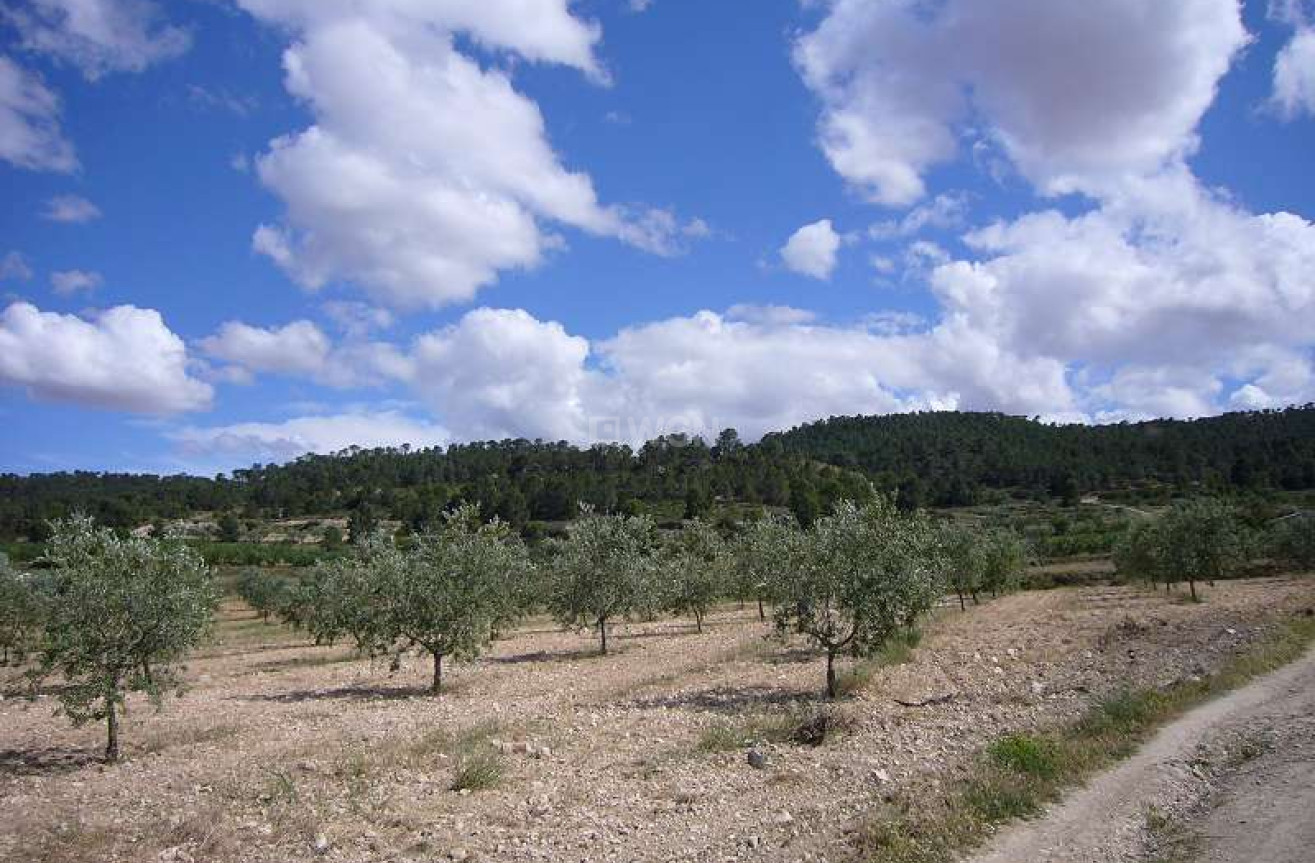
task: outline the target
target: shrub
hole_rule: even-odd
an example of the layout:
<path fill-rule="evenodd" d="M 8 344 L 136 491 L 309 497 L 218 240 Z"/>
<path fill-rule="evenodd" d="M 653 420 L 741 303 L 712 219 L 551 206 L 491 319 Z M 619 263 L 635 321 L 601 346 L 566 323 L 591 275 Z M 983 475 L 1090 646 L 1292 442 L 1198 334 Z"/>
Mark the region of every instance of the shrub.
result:
<path fill-rule="evenodd" d="M 504 774 L 504 761 L 498 753 L 488 749 L 477 749 L 459 755 L 451 789 L 455 791 L 469 790 L 474 791 L 491 789 L 500 783 Z"/>
<path fill-rule="evenodd" d="M 1014 734 L 996 740 L 988 749 L 988 755 L 998 766 L 1042 779 L 1054 779 L 1059 773 L 1059 766 L 1057 762 L 1057 749 L 1053 741 L 1025 734 Z"/>

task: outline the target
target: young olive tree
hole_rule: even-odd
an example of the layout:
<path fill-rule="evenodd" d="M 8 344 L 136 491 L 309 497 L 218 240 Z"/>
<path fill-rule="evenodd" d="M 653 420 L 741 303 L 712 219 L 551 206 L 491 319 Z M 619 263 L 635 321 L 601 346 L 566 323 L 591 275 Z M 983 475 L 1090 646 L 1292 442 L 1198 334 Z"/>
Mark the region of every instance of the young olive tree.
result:
<path fill-rule="evenodd" d="M 32 647 L 40 630 L 43 610 L 43 604 L 36 586 L 29 576 L 11 567 L 6 557 L 0 553 L 0 666 L 7 665 L 12 661 L 21 664 Z"/>
<path fill-rule="evenodd" d="M 1269 553 L 1276 560 L 1297 570 L 1308 571 L 1315 569 L 1315 516 L 1298 514 L 1283 518 L 1271 528 L 1269 535 Z"/>
<path fill-rule="evenodd" d="M 477 505 L 466 505 L 445 516 L 444 524 L 436 531 L 419 535 L 414 549 L 400 555 L 398 567 L 390 567 L 381 575 L 387 581 L 382 612 L 386 622 L 383 628 L 389 637 L 409 647 L 417 647 L 430 655 L 433 666 L 431 693 L 441 693 L 443 658 L 450 656 L 464 661 L 478 657 L 502 629 L 514 622 L 520 611 L 517 586 L 529 569 L 529 557 L 519 536 L 508 523 L 498 520 L 482 523 Z"/>
<path fill-rule="evenodd" d="M 1154 585 L 1162 578 L 1164 571 L 1161 561 L 1162 545 L 1159 520 L 1147 518 L 1132 522 L 1114 547 L 1113 560 L 1117 572 L 1125 578 L 1146 580 Z M 1166 579 L 1165 586 L 1167 591 L 1169 584 Z"/>
<path fill-rule="evenodd" d="M 666 609 L 674 614 L 694 616 L 697 631 L 702 634 L 704 618 L 711 607 L 724 594 L 729 561 L 726 545 L 713 526 L 698 518 L 686 523 L 682 530 L 661 551 L 659 565 L 666 584 Z"/>
<path fill-rule="evenodd" d="M 180 542 L 118 537 L 111 530 L 95 526 L 90 518 L 80 516 L 54 523 L 44 560 L 52 567 L 39 652 L 39 677 L 59 672 L 67 683 L 58 696 L 62 711 L 76 724 L 104 719 L 107 730 L 106 761 L 116 762 L 120 754 L 118 718 L 128 692 L 145 692 L 158 707 L 167 689 L 178 683 L 176 663 L 199 642 L 210 626 L 220 594 L 201 557 Z"/>
<path fill-rule="evenodd" d="M 981 586 L 994 597 L 1017 590 L 1020 584 L 1027 564 L 1028 554 L 1026 546 L 1016 532 L 1005 528 L 996 528 L 982 532 L 978 538 L 981 567 Z"/>
<path fill-rule="evenodd" d="M 288 582 L 281 578 L 256 569 L 247 569 L 239 576 L 236 587 L 239 597 L 245 602 L 267 623 L 286 601 L 289 588 Z"/>
<path fill-rule="evenodd" d="M 1180 581 L 1187 580 L 1192 600 L 1199 599 L 1195 583 L 1200 580 L 1211 581 L 1232 576 L 1245 564 L 1249 556 L 1249 537 L 1230 505 L 1211 499 L 1195 499 L 1177 503 L 1157 518 L 1133 524 L 1115 549 L 1114 560 L 1119 573 L 1145 578 L 1153 583 L 1162 582 L 1167 590 Z"/>
<path fill-rule="evenodd" d="M 565 627 L 597 630 L 600 640 L 600 652 L 605 655 L 608 649 L 608 625 L 611 620 L 628 616 L 634 612 L 645 585 L 653 583 L 656 530 L 649 516 L 596 515 L 584 507 L 582 516 L 570 525 L 566 539 L 556 542 L 552 562 L 552 582 L 548 604 L 550 612 Z"/>
<path fill-rule="evenodd" d="M 1249 549 L 1248 538 L 1232 507 L 1216 500 L 1202 498 L 1177 503 L 1161 516 L 1157 531 L 1159 541 L 1158 562 L 1166 583 L 1187 579 L 1192 600 L 1198 600 L 1196 581 L 1201 580 L 1212 581 L 1233 576 L 1247 561 Z"/>
<path fill-rule="evenodd" d="M 902 628 L 914 625 L 919 615 L 931 609 L 940 594 L 943 563 L 938 533 L 930 522 L 920 514 L 902 514 L 886 498 L 878 498 L 861 508 L 846 500 L 837 504 L 834 514 L 820 518 L 782 560 L 773 592 L 777 601 L 775 621 L 779 633 L 794 631 L 805 635 L 827 655 L 826 680 L 828 697 L 836 697 L 835 657 L 847 648 L 862 656 L 875 651 Z"/>
<path fill-rule="evenodd" d="M 793 519 L 783 516 L 768 515 L 748 524 L 735 539 L 731 556 L 734 575 L 740 595 L 756 596 L 760 621 L 766 621 L 765 604 L 783 564 L 788 559 L 799 538 L 800 532 Z"/>
<path fill-rule="evenodd" d="M 963 525 L 951 523 L 942 528 L 942 549 L 944 554 L 948 581 L 956 594 L 962 610 L 966 610 L 966 597 L 970 597 L 975 605 L 979 603 L 979 597 L 984 581 L 985 559 L 978 532 Z"/>
<path fill-rule="evenodd" d="M 360 653 L 375 656 L 396 652 L 394 634 L 384 613 L 399 573 L 406 565 L 402 552 L 384 530 L 360 538 L 349 556 L 319 563 L 288 597 L 280 613 L 286 621 L 308 632 L 318 644 L 332 644 L 344 637 L 350 638 Z"/>

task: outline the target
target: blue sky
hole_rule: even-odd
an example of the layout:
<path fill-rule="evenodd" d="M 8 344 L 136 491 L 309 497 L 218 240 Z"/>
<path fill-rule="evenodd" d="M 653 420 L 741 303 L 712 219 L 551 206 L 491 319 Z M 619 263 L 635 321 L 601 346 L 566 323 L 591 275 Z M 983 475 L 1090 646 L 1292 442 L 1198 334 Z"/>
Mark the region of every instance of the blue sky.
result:
<path fill-rule="evenodd" d="M 692 4 L 666 0 L 430 0 L 29 0 L 0 7 L 0 471 L 91 469 L 210 472 L 349 445 L 426 444 L 507 436 L 636 442 L 665 431 L 759 433 L 830 415 L 944 408 L 998 410 L 1075 423 L 1201 414 L 1315 401 L 1315 190 L 1308 167 L 1315 138 L 1315 12 L 1301 2 L 1108 0 L 1096 5 L 1033 0 L 854 0 Z"/>

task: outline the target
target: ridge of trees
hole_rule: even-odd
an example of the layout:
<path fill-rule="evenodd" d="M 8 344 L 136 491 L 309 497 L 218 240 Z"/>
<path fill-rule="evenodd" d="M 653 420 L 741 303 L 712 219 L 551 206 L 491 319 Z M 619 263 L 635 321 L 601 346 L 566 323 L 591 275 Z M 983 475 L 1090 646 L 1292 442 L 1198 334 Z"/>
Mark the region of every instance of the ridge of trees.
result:
<path fill-rule="evenodd" d="M 731 428 L 711 443 L 681 434 L 661 436 L 636 449 L 618 443 L 579 447 L 566 443 L 518 439 L 427 448 L 352 448 L 333 455 L 307 455 L 285 464 L 256 465 L 212 478 L 87 472 L 0 476 L 0 540 L 45 540 L 49 521 L 83 511 L 105 526 L 123 529 L 204 512 L 220 513 L 230 535 L 235 512 L 254 519 L 352 512 L 354 533 L 379 517 L 397 520 L 416 531 L 437 523 L 443 512 L 469 502 L 532 538 L 549 524 L 573 519 L 582 502 L 601 512 L 644 513 L 666 504 L 676 518 L 709 517 L 717 500 L 789 509 L 806 525 L 843 499 L 864 500 L 870 485 L 894 497 L 899 508 L 968 505 L 1005 490 L 1076 500 L 1084 492 L 1145 486 L 1218 494 L 1275 489 L 1315 489 L 1315 404 L 1281 410 L 1240 413 L 1189 421 L 1166 420 L 1094 426 L 1056 425 L 995 413 L 934 412 L 868 417 L 837 417 L 766 435 L 759 443 L 745 445 Z"/>

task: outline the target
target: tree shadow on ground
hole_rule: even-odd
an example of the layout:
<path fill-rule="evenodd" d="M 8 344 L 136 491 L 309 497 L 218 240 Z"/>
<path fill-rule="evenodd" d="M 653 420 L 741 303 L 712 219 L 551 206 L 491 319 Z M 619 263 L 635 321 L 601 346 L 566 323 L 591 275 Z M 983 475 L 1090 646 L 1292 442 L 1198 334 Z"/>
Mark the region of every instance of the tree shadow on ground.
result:
<path fill-rule="evenodd" d="M 343 654 L 321 654 L 299 655 L 283 659 L 267 660 L 253 663 L 248 667 L 254 671 L 282 671 L 303 668 L 311 668 L 357 661 L 364 658 L 354 653 Z"/>
<path fill-rule="evenodd" d="M 61 747 L 48 747 L 48 748 L 28 750 L 0 749 L 0 776 L 50 776 L 71 773 L 90 765 L 103 763 L 99 753 L 83 749 L 76 749 Z"/>
<path fill-rule="evenodd" d="M 574 661 L 601 657 L 597 647 L 592 647 L 572 650 L 548 651 L 543 650 L 505 656 L 486 656 L 487 661 L 498 664 L 515 665 L 531 663 L 540 663 Z"/>
<path fill-rule="evenodd" d="M 817 651 L 806 647 L 792 647 L 781 649 L 768 653 L 761 657 L 762 661 L 770 665 L 785 665 L 806 664 L 812 662 L 825 661 L 825 656 Z"/>
<path fill-rule="evenodd" d="M 269 694 L 234 696 L 232 700 L 284 703 L 298 703 L 329 700 L 370 701 L 392 701 L 432 697 L 428 687 L 373 685 L 350 685 L 327 689 L 315 689 Z M 445 682 L 442 692 L 437 697 L 443 697 L 459 694 L 463 687 Z"/>
<path fill-rule="evenodd" d="M 677 693 L 673 695 L 634 700 L 628 703 L 632 707 L 654 709 L 686 708 L 717 713 L 735 714 L 758 708 L 790 706 L 805 706 L 825 701 L 820 693 L 793 691 L 764 686 L 722 686 L 698 691 Z"/>
<path fill-rule="evenodd" d="M 66 683 L 34 683 L 28 680 L 18 679 L 11 679 L 0 684 L 0 697 L 17 701 L 26 700 L 34 702 L 39 698 L 56 698 L 71 687 Z"/>

